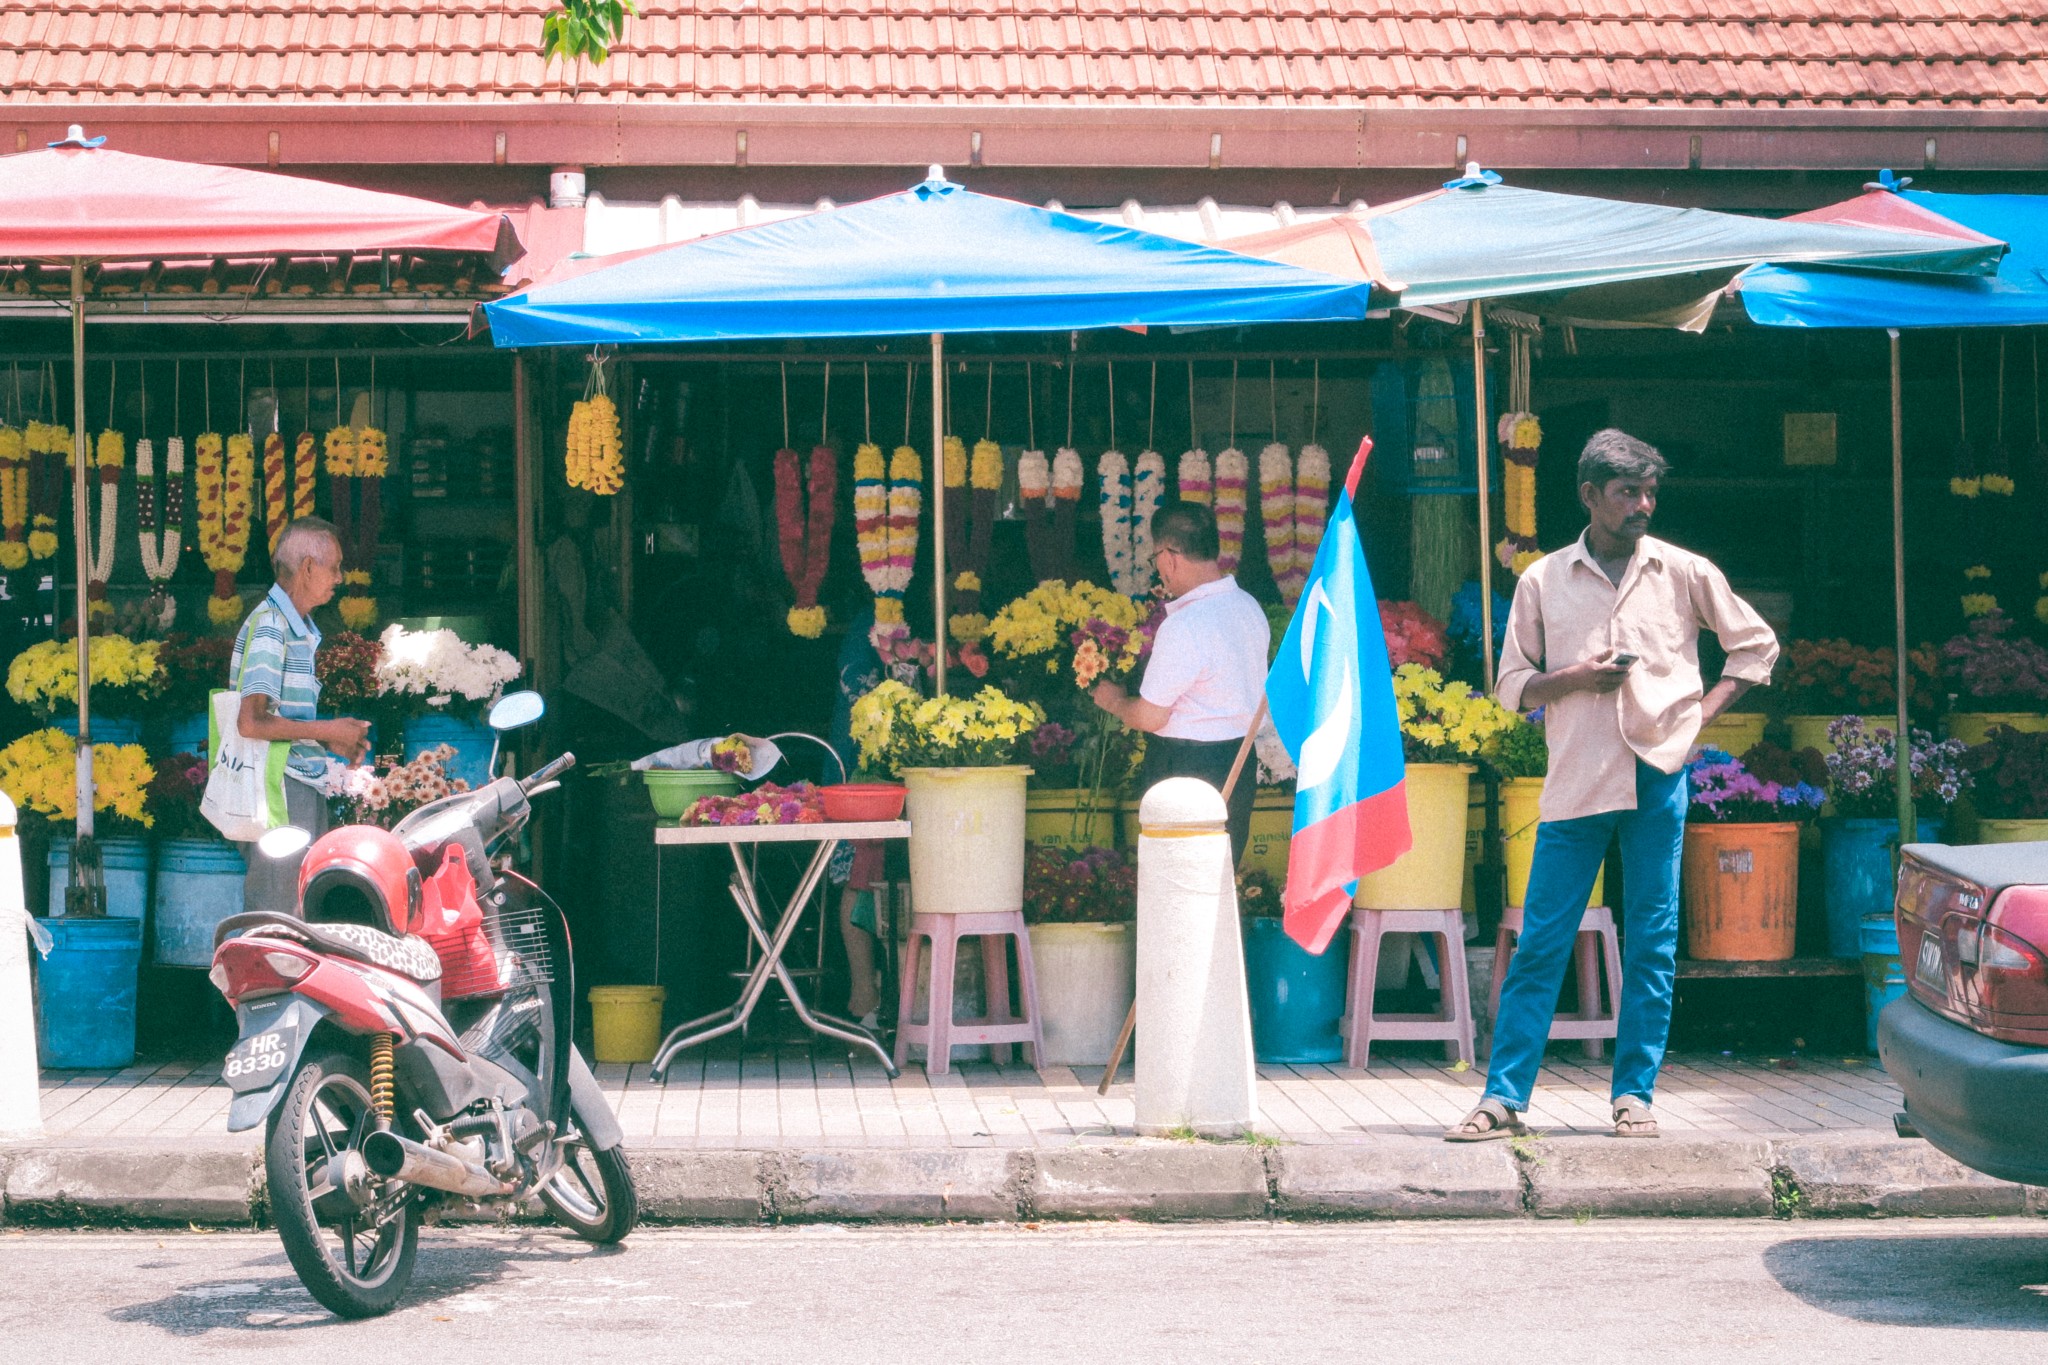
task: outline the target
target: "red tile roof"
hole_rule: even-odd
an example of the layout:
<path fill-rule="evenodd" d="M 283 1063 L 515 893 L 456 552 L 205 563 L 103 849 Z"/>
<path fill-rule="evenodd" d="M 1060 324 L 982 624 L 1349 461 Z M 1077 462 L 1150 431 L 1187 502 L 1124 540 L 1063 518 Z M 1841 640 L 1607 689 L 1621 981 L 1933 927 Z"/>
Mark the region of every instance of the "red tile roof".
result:
<path fill-rule="evenodd" d="M 574 73 L 540 60 L 541 0 L 0 0 L 0 105 L 63 103 L 252 105 L 414 102 L 680 104 L 1190 106 L 1598 108 L 1619 106 L 2041 109 L 2048 101 L 2048 11 L 2039 0 L 645 0 L 607 66 Z"/>

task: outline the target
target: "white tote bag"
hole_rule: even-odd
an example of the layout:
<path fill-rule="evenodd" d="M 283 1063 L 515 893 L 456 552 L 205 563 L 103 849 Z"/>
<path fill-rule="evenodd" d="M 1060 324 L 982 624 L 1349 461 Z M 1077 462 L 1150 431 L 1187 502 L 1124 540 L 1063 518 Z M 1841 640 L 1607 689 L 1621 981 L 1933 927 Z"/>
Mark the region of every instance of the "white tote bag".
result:
<path fill-rule="evenodd" d="M 201 806 L 202 813 L 229 841 L 248 842 L 287 822 L 284 782 L 291 744 L 280 741 L 251 740 L 243 737 L 238 728 L 241 694 L 235 689 L 215 691 L 210 700 L 212 732 L 216 741 Z"/>

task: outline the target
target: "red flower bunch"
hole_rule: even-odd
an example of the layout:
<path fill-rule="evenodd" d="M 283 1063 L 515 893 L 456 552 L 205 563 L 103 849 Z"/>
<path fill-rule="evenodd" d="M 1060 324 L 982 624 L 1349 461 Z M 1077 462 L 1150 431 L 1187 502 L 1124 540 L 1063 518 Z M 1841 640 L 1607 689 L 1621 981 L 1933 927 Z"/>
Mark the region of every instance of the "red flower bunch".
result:
<path fill-rule="evenodd" d="M 147 808 L 155 817 L 154 832 L 163 839 L 219 839 L 219 834 L 199 809 L 209 774 L 204 757 L 188 753 L 179 754 L 153 758 L 155 775 L 148 787 Z"/>
<path fill-rule="evenodd" d="M 1396 668 L 1412 663 L 1431 669 L 1440 669 L 1448 649 L 1446 627 L 1413 602 L 1382 600 L 1378 604 L 1382 627 L 1391 665 Z"/>
<path fill-rule="evenodd" d="M 235 638 L 230 635 L 197 636 L 180 632 L 167 638 L 160 649 L 159 658 L 165 673 L 165 689 L 160 703 L 167 714 L 181 715 L 205 710 L 211 692 L 229 685 L 228 671 Z"/>
<path fill-rule="evenodd" d="M 1772 687 L 1781 705 L 1795 714 L 1886 713 L 1896 708 L 1896 653 L 1890 648 L 1867 649 L 1845 639 L 1793 640 L 1786 647 Z M 1931 645 L 1923 645 L 1909 652 L 1908 665 L 1911 709 L 1924 714 L 1935 709 L 1940 692 L 1940 659 Z"/>
<path fill-rule="evenodd" d="M 321 686 L 321 700 L 325 708 L 359 705 L 377 700 L 380 692 L 376 672 L 382 657 L 382 644 L 350 630 L 325 635 L 315 659 L 315 674 Z"/>
<path fill-rule="evenodd" d="M 1137 883 L 1136 857 L 1094 846 L 1078 854 L 1059 846 L 1035 845 L 1027 853 L 1024 915 L 1029 923 L 1122 923 L 1134 919 Z"/>

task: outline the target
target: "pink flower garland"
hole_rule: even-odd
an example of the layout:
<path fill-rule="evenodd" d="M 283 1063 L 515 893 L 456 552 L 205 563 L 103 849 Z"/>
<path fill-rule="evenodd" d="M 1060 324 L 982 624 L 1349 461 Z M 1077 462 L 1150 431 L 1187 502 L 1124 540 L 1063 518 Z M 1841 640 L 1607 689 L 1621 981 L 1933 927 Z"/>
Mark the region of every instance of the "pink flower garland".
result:
<path fill-rule="evenodd" d="M 1225 573 L 1234 572 L 1242 556 L 1248 493 L 1248 462 L 1244 453 L 1233 446 L 1219 453 L 1215 461 L 1215 513 L 1219 544 L 1219 565 Z"/>

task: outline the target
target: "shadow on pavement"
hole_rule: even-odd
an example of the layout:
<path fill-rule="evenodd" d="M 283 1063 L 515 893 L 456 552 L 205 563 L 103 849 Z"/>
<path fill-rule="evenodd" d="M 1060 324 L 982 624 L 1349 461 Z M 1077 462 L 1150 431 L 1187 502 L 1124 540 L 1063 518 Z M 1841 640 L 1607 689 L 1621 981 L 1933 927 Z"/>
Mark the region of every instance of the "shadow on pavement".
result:
<path fill-rule="evenodd" d="M 1879 1325 L 2048 1332 L 2048 1235 L 2016 1235 L 1824 1237 L 1792 1239 L 1773 1245 L 1764 1253 L 1764 1266 L 1785 1290 L 1812 1307 L 1849 1319 Z"/>
<path fill-rule="evenodd" d="M 107 1314 L 113 1321 L 151 1325 L 175 1337 L 199 1337 L 216 1332 L 265 1334 L 343 1324 L 305 1291 L 280 1246 L 244 1261 L 243 1274 L 184 1284 L 161 1298 L 114 1309 Z M 483 1289 L 516 1293 L 546 1277 L 549 1267 L 623 1254 L 623 1246 L 595 1247 L 558 1232 L 535 1231 L 482 1241 L 438 1242 L 423 1234 L 410 1287 L 390 1316 L 423 1309 L 489 1312 L 490 1302 L 454 1302 Z"/>

